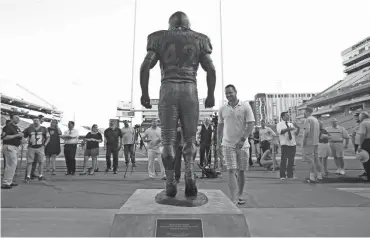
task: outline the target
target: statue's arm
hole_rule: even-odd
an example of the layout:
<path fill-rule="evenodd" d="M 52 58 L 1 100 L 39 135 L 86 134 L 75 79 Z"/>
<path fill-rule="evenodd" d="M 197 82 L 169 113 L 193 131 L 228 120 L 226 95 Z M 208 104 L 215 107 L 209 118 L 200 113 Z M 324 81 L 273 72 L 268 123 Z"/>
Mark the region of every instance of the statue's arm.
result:
<path fill-rule="evenodd" d="M 207 80 L 208 92 L 208 96 L 213 96 L 214 94 L 216 82 L 216 72 L 215 67 L 211 58 L 210 54 L 206 54 L 202 56 L 201 59 L 200 63 L 202 68 L 207 72 Z"/>
<path fill-rule="evenodd" d="M 142 64 L 140 70 L 140 82 L 142 93 L 143 96 L 147 96 L 149 95 L 148 91 L 148 87 L 150 72 L 151 69 L 157 64 L 158 60 L 157 54 L 153 51 L 148 51 Z"/>

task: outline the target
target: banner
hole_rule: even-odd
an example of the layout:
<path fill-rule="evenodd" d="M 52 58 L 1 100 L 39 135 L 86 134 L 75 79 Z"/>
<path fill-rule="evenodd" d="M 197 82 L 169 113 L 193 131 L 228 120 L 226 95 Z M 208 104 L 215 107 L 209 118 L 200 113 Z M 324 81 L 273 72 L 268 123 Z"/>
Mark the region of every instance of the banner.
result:
<path fill-rule="evenodd" d="M 116 114 L 117 118 L 118 117 L 130 118 L 135 117 L 135 112 L 133 111 L 117 111 Z"/>
<path fill-rule="evenodd" d="M 131 110 L 131 102 L 127 101 L 118 101 L 117 106 L 117 110 Z"/>

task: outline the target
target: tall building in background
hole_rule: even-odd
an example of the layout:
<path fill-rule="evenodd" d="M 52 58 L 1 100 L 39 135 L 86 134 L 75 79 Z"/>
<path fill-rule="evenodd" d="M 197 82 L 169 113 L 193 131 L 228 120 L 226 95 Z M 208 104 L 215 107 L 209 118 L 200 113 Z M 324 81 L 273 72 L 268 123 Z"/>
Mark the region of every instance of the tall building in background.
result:
<path fill-rule="evenodd" d="M 344 72 L 345 73 L 349 76 L 354 76 L 354 74 L 361 72 L 361 71 L 369 66 L 370 66 L 370 37 L 367 37 L 367 38 L 363 40 L 348 48 L 341 53 L 342 57 L 342 62 L 345 67 Z"/>
<path fill-rule="evenodd" d="M 299 109 L 309 106 L 315 108 L 313 115 L 318 117 L 322 116 L 329 117 L 327 116 L 342 114 L 347 115 L 351 114 L 351 112 L 359 110 L 370 110 L 370 37 L 368 37 L 346 49 L 341 53 L 345 76 L 344 79 L 337 82 L 305 103 L 299 106 Z M 298 117 L 303 117 L 302 113 Z"/>
<path fill-rule="evenodd" d="M 314 93 L 298 93 L 272 94 L 260 93 L 255 95 L 254 105 L 254 109 L 256 124 L 259 125 L 261 120 L 265 120 L 267 124 L 277 124 L 280 120 L 280 114 L 285 111 L 289 112 L 291 120 L 294 121 L 298 113 L 297 106 L 310 99 L 316 94 Z"/>

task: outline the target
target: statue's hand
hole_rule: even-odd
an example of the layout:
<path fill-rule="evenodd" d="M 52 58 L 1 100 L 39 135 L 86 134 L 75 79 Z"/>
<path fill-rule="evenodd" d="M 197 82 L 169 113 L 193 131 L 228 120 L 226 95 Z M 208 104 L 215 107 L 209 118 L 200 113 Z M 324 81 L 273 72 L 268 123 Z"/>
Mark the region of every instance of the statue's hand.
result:
<path fill-rule="evenodd" d="M 145 107 L 147 109 L 151 109 L 152 107 L 151 103 L 150 105 L 150 100 L 149 96 L 143 95 L 141 97 L 141 105 Z"/>
<path fill-rule="evenodd" d="M 211 108 L 215 106 L 215 99 L 214 95 L 210 96 L 207 96 L 205 103 L 205 108 Z"/>

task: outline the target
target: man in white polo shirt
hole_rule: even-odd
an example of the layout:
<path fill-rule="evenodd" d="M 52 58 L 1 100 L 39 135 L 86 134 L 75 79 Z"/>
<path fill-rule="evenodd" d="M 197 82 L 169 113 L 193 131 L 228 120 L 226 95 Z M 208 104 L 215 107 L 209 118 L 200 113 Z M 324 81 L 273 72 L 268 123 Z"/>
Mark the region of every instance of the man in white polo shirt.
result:
<path fill-rule="evenodd" d="M 293 178 L 293 172 L 294 160 L 296 152 L 296 137 L 299 133 L 300 129 L 296 123 L 292 124 L 293 123 L 288 122 L 289 118 L 288 112 L 281 112 L 281 121 L 277 125 L 277 132 L 279 136 L 279 140 L 281 147 L 281 151 L 280 174 L 280 179 L 285 181 L 285 178 Z"/>
<path fill-rule="evenodd" d="M 248 137 L 252 132 L 255 120 L 252 109 L 248 102 L 241 102 L 237 97 L 237 92 L 234 85 L 227 85 L 225 88 L 226 97 L 229 101 L 227 105 L 223 105 L 219 110 L 219 120 L 217 134 L 217 148 L 219 151 L 221 142 L 222 142 L 222 153 L 226 162 L 229 176 L 229 187 L 232 201 L 238 205 L 244 204 L 246 202 L 243 198 L 243 192 L 245 181 L 245 176 L 244 171 L 248 168 L 249 150 L 250 144 L 246 141 Z"/>
<path fill-rule="evenodd" d="M 77 130 L 73 128 L 75 125 L 74 121 L 69 121 L 68 124 L 68 128 L 61 137 L 64 141 L 64 153 L 67 170 L 66 174 L 64 175 L 74 175 L 76 171 L 76 159 L 75 159 L 78 141 L 79 134 Z"/>

